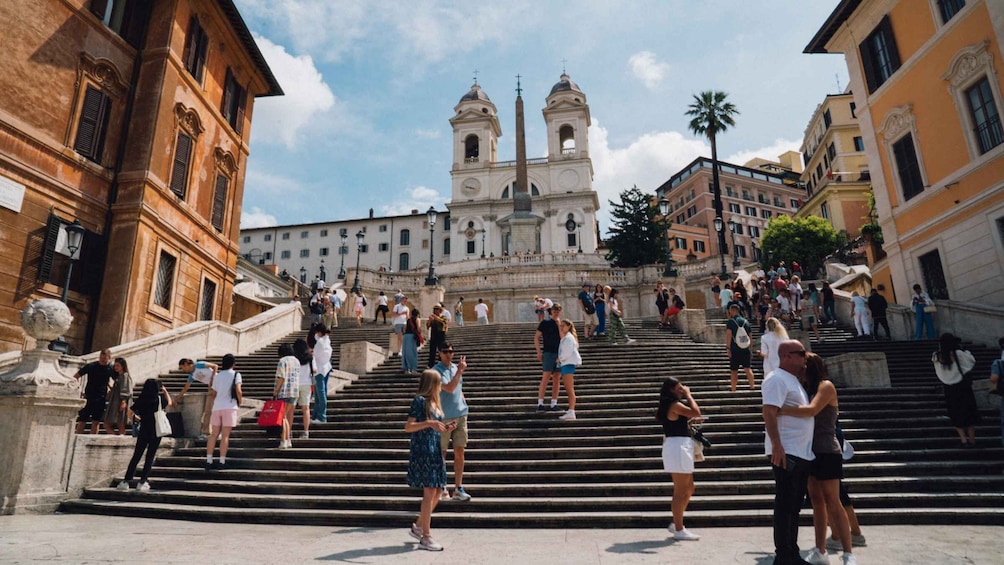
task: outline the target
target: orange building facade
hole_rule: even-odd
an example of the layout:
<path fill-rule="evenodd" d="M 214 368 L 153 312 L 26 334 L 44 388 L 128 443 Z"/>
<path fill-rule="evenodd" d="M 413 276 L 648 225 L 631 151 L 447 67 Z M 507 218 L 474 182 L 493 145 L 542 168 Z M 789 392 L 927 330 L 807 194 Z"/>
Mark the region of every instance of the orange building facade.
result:
<path fill-rule="evenodd" d="M 932 297 L 999 306 L 1004 304 L 1004 129 L 1001 124 L 1004 48 L 1004 2 L 969 0 L 842 0 L 807 47 L 806 53 L 844 53 L 870 171 L 887 258 L 873 266 L 873 281 L 893 289 L 897 302 L 908 303 L 912 285 L 919 282 Z"/>
<path fill-rule="evenodd" d="M 17 313 L 30 299 L 65 296 L 75 320 L 66 337 L 72 351 L 79 353 L 138 339 L 198 320 L 229 320 L 238 251 L 237 237 L 254 97 L 283 94 L 231 0 L 8 0 L 0 4 L 0 20 L 5 30 L 5 55 L 0 61 L 0 223 L 3 227 L 0 268 L 0 352 L 24 346 Z M 87 230 L 76 261 L 71 263 L 66 246 L 66 226 L 77 220 Z"/>

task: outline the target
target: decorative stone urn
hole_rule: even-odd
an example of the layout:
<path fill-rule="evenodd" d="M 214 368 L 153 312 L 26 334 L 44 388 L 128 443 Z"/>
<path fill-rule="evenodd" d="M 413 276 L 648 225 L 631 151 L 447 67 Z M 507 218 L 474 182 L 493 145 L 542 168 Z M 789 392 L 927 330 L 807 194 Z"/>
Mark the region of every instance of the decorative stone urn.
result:
<path fill-rule="evenodd" d="M 72 318 L 66 305 L 57 300 L 43 299 L 28 304 L 19 317 L 26 333 L 37 340 L 37 348 L 23 352 L 20 364 L 0 378 L 0 461 L 0 514 L 50 512 L 67 496 L 68 479 L 74 441 L 74 421 L 77 411 L 83 404 L 78 383 L 60 369 L 57 362 L 62 353 L 48 350 L 48 342 L 68 330 Z"/>

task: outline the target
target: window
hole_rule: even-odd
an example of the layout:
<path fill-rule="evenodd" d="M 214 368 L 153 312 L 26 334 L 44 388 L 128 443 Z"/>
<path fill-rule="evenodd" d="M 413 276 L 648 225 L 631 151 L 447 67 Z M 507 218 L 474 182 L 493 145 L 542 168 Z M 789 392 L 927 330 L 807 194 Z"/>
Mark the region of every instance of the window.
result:
<path fill-rule="evenodd" d="M 729 197 L 734 197 L 735 195 L 734 190 L 732 186 L 726 186 L 726 195 Z"/>
<path fill-rule="evenodd" d="M 749 190 L 744 188 L 743 190 L 742 188 L 742 198 L 745 200 L 752 200 L 752 198 L 751 194 Z"/>
<path fill-rule="evenodd" d="M 187 133 L 179 131 L 177 135 L 173 165 L 170 183 L 170 189 L 179 199 L 184 199 L 187 192 L 187 182 L 192 149 L 192 139 Z"/>
<path fill-rule="evenodd" d="M 291 253 L 288 249 L 283 251 L 282 250 L 280 255 L 281 259 L 290 259 L 291 257 Z"/>
<path fill-rule="evenodd" d="M 945 300 L 949 299 L 949 295 L 947 285 L 939 251 L 934 250 L 920 256 L 918 259 L 924 287 L 932 299 L 940 299 Z"/>
<path fill-rule="evenodd" d="M 290 238 L 290 232 L 283 232 L 281 238 L 282 236 L 282 240 L 289 240 Z"/>
<path fill-rule="evenodd" d="M 339 237 L 347 237 L 348 232 L 347 228 L 340 228 L 339 231 Z"/>
<path fill-rule="evenodd" d="M 746 258 L 747 254 L 745 246 L 741 245 L 736 245 L 735 248 L 738 257 L 742 258 Z"/>
<path fill-rule="evenodd" d="M 903 194 L 905 200 L 909 200 L 922 192 L 924 188 L 916 152 L 914 145 L 912 132 L 908 134 L 893 144 L 892 148 L 895 161 L 895 168 L 898 173 L 900 183 Z"/>
<path fill-rule="evenodd" d="M 745 213 L 747 216 L 756 217 L 757 215 L 757 209 L 754 207 L 750 206 L 746 206 L 745 209 Z"/>
<path fill-rule="evenodd" d="M 403 246 L 410 245 L 410 230 L 406 229 L 402 229 L 400 233 L 399 240 L 399 244 Z"/>
<path fill-rule="evenodd" d="M 676 249 L 686 250 L 687 248 L 687 241 L 685 238 L 681 237 L 676 237 L 675 239 L 675 243 Z"/>
<path fill-rule="evenodd" d="M 378 246 L 378 251 L 383 252 L 387 252 L 389 249 L 389 244 L 387 243 L 379 243 Z"/>
<path fill-rule="evenodd" d="M 309 231 L 308 231 L 304 230 L 306 231 L 301 231 L 300 234 L 301 239 L 307 239 L 309 236 Z"/>
<path fill-rule="evenodd" d="M 410 269 L 409 261 L 409 253 L 401 253 L 399 256 L 399 264 L 398 271 L 405 271 Z"/>
<path fill-rule="evenodd" d="M 731 203 L 729 203 L 729 211 L 732 213 L 741 213 L 741 208 L 739 204 Z"/>
<path fill-rule="evenodd" d="M 429 240 L 427 239 L 423 239 L 422 242 L 422 249 L 428 249 L 429 247 Z"/>
<path fill-rule="evenodd" d="M 328 235 L 328 231 L 327 229 L 323 229 L 321 230 L 320 231 L 320 237 L 327 237 Z"/>
<path fill-rule="evenodd" d="M 263 259 L 266 261 L 271 261 L 273 258 L 273 253 L 271 252 L 264 252 L 263 255 Z"/>
<path fill-rule="evenodd" d="M 443 229 L 448 232 L 451 228 L 451 219 L 450 215 L 447 214 L 443 219 Z"/>
<path fill-rule="evenodd" d="M 140 48 L 139 42 L 142 36 L 142 25 L 145 20 L 145 13 L 147 9 L 148 3 L 134 0 L 92 0 L 90 10 L 99 20 L 135 48 Z"/>
<path fill-rule="evenodd" d="M 576 247 L 577 243 L 576 233 L 566 233 L 567 247 L 572 248 Z"/>
<path fill-rule="evenodd" d="M 817 178 L 822 179 L 823 177 L 823 169 L 821 164 L 817 164 L 816 171 L 815 169 L 815 174 Z"/>
<path fill-rule="evenodd" d="M 851 116 L 852 118 L 856 119 L 856 105 L 854 102 L 850 102 L 849 104 Z"/>
<path fill-rule="evenodd" d="M 686 212 L 687 216 L 687 218 L 689 218 L 693 216 L 697 213 L 697 209 L 696 205 L 688 208 Z"/>
<path fill-rule="evenodd" d="M 832 122 L 831 113 L 829 109 L 827 109 L 824 113 L 823 117 L 824 123 L 824 128 L 829 128 Z"/>
<path fill-rule="evenodd" d="M 863 138 L 860 136 L 855 136 L 853 139 L 855 151 L 859 152 L 863 152 L 865 150 L 863 142 Z"/>
<path fill-rule="evenodd" d="M 761 210 L 761 217 L 764 219 L 770 219 L 772 216 L 772 212 L 769 210 Z"/>
<path fill-rule="evenodd" d="M 743 235 L 744 231 L 743 224 L 737 223 L 735 225 L 735 231 L 736 235 Z"/>
<path fill-rule="evenodd" d="M 73 148 L 80 155 L 96 163 L 101 164 L 101 158 L 109 119 L 110 101 L 109 97 L 100 90 L 88 84 L 85 93 L 83 103 L 81 107 L 76 136 Z"/>
<path fill-rule="evenodd" d="M 360 253 L 368 253 L 369 245 L 370 244 L 364 244 L 360 246 Z"/>
<path fill-rule="evenodd" d="M 706 251 L 706 247 L 705 242 L 697 240 L 693 240 L 693 248 L 695 252 L 703 253 Z"/>
<path fill-rule="evenodd" d="M 199 312 L 199 320 L 214 320 L 214 312 L 215 298 L 217 286 L 216 283 L 208 279 L 203 279 L 202 297 Z"/>
<path fill-rule="evenodd" d="M 186 70 L 193 76 L 198 83 L 202 83 L 204 67 L 206 62 L 208 46 L 208 37 L 201 25 L 197 16 L 192 16 L 189 23 L 183 59 Z"/>
<path fill-rule="evenodd" d="M 340 246 L 339 249 L 339 255 L 347 255 L 348 253 L 348 246 Z"/>
<path fill-rule="evenodd" d="M 757 226 L 749 226 L 749 235 L 754 238 L 759 238 L 761 234 L 760 233 L 760 228 Z"/>
<path fill-rule="evenodd" d="M 965 5 L 965 0 L 938 0 L 937 3 L 942 19 L 942 23 L 946 23 L 954 17 L 954 15 L 963 9 Z"/>
<path fill-rule="evenodd" d="M 792 209 L 797 211 L 797 210 L 800 206 L 801 205 L 799 200 L 797 199 L 790 199 L 790 205 Z"/>
<path fill-rule="evenodd" d="M 473 241 L 467 241 L 466 244 L 466 253 L 469 255 L 473 255 L 476 251 L 475 246 L 475 242 Z"/>
<path fill-rule="evenodd" d="M 825 219 L 830 220 L 830 213 L 828 203 L 824 201 L 821 203 L 820 212 L 820 216 Z"/>
<path fill-rule="evenodd" d="M 155 305 L 165 309 L 170 309 L 177 261 L 176 257 L 167 252 L 162 250 L 160 254 L 158 265 L 158 269 L 153 299 Z"/>
<path fill-rule="evenodd" d="M 831 160 L 835 158 L 836 154 L 835 144 L 832 142 L 828 145 L 827 150 L 827 155 Z"/>
<path fill-rule="evenodd" d="M 445 238 L 443 241 L 443 250 L 442 252 L 444 256 L 449 256 L 451 252 L 451 242 L 450 238 Z"/>
<path fill-rule="evenodd" d="M 238 83 L 229 66 L 227 69 L 220 111 L 223 117 L 227 121 L 237 134 L 241 134 L 246 110 L 247 91 L 243 86 Z"/>
<path fill-rule="evenodd" d="M 310 254 L 310 250 L 308 249 L 301 249 L 299 255 L 300 258 L 309 258 Z"/>
<path fill-rule="evenodd" d="M 873 92 L 877 89 L 897 71 L 901 64 L 889 17 L 885 16 L 878 26 L 859 46 L 864 72 L 869 93 Z"/>
<path fill-rule="evenodd" d="M 272 234 L 265 234 L 264 237 L 264 241 L 266 242 L 270 242 L 272 239 Z"/>
<path fill-rule="evenodd" d="M 319 249 L 319 256 L 326 257 L 324 256 L 329 256 L 329 248 L 325 247 L 323 247 Z"/>
<path fill-rule="evenodd" d="M 1004 142 L 1004 132 L 988 79 L 985 77 L 965 92 L 967 98 L 976 136 L 981 154 L 985 153 Z"/>
<path fill-rule="evenodd" d="M 211 222 L 213 226 L 218 232 L 222 232 L 225 216 L 229 180 L 225 175 L 218 173 L 216 177 L 216 181 L 214 189 L 213 204 L 211 216 Z"/>
<path fill-rule="evenodd" d="M 378 229 L 378 230 L 380 233 L 387 232 L 388 228 L 387 224 L 381 224 Z"/>
<path fill-rule="evenodd" d="M 249 236 L 244 236 L 242 239 L 242 243 L 250 243 L 251 241 L 251 237 Z"/>
<path fill-rule="evenodd" d="M 682 213 L 676 216 L 676 223 L 680 224 L 684 223 L 687 217 L 684 213 L 683 215 Z"/>

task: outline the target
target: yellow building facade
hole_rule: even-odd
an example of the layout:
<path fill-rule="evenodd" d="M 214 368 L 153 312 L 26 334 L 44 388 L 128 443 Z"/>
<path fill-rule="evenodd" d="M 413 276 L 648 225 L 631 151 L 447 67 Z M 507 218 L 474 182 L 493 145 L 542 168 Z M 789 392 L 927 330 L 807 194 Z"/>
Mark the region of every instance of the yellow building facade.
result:
<path fill-rule="evenodd" d="M 842 0 L 806 48 L 806 53 L 842 53 L 847 61 L 853 95 L 871 175 L 887 257 L 873 266 L 873 281 L 893 289 L 897 303 L 908 303 L 912 285 L 919 282 L 932 297 L 999 306 L 1004 305 L 1004 129 L 1001 123 L 1004 47 L 1004 2 L 976 0 Z"/>

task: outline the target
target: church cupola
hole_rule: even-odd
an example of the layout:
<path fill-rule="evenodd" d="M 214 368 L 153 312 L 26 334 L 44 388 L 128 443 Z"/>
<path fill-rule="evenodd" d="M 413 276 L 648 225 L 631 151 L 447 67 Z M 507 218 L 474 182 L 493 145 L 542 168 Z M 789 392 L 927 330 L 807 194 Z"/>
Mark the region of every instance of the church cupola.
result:
<path fill-rule="evenodd" d="M 468 92 L 463 95 L 454 109 L 455 114 L 450 120 L 453 129 L 454 141 L 454 169 L 487 167 L 488 163 L 497 161 L 497 138 L 502 135 L 496 108 L 488 96 L 475 81 Z"/>
<path fill-rule="evenodd" d="M 543 110 L 548 138 L 548 151 L 550 160 L 588 158 L 588 138 L 587 131 L 590 124 L 590 114 L 585 95 L 579 87 L 566 73 L 562 73 L 559 80 L 552 88 L 546 100 L 546 106 Z"/>

